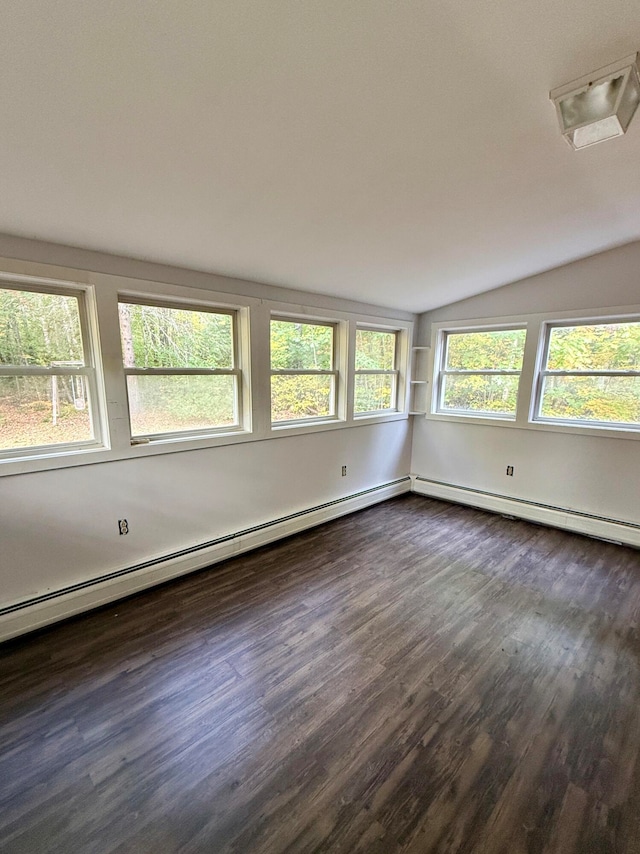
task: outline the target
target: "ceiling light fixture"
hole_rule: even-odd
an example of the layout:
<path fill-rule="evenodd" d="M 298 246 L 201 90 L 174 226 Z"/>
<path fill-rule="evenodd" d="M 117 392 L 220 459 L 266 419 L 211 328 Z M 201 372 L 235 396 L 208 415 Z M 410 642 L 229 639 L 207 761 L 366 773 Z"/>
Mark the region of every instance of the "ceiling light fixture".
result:
<path fill-rule="evenodd" d="M 636 53 L 572 82 L 552 90 L 549 95 L 555 106 L 562 134 L 573 149 L 578 150 L 603 141 L 624 135 L 640 102 L 640 67 Z"/>

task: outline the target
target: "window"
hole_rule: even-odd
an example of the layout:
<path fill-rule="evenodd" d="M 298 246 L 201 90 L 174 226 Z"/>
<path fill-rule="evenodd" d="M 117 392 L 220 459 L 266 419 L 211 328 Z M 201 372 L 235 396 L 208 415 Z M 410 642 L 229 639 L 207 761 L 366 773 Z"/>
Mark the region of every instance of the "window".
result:
<path fill-rule="evenodd" d="M 437 411 L 442 413 L 515 419 L 520 376 L 522 367 L 526 332 L 525 328 L 473 331 L 445 331 L 441 344 L 441 360 L 437 396 Z"/>
<path fill-rule="evenodd" d="M 273 423 L 284 423 L 335 418 L 337 410 L 337 371 L 335 367 L 335 328 L 333 324 L 282 319 L 271 319 L 270 332 L 271 391 L 271 418 Z"/>
<path fill-rule="evenodd" d="M 589 324 L 548 325 L 546 330 L 542 369 L 538 380 L 536 420 L 623 427 L 638 429 L 640 425 L 640 321 L 618 322 L 603 321 Z"/>
<path fill-rule="evenodd" d="M 398 332 L 359 328 L 356 331 L 354 402 L 354 413 L 358 415 L 397 410 L 398 389 L 397 351 Z"/>
<path fill-rule="evenodd" d="M 196 434 L 238 429 L 241 422 L 239 383 L 240 374 L 236 358 L 236 315 L 232 312 L 122 300 L 119 304 L 120 330 L 132 436 L 161 438 L 183 433 Z"/>
<path fill-rule="evenodd" d="M 0 456 L 13 457 L 37 450 L 50 454 L 54 447 L 59 452 L 94 445 L 99 441 L 99 420 L 96 416 L 96 383 L 89 336 L 84 291 L 70 289 L 41 290 L 4 286 L 0 290 Z"/>

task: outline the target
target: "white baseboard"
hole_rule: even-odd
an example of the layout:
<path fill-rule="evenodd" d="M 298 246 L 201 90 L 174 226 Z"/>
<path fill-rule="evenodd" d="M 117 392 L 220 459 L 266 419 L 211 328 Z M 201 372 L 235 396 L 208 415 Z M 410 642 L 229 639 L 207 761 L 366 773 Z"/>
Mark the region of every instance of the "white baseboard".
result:
<path fill-rule="evenodd" d="M 640 526 L 615 520 L 527 501 L 431 480 L 417 475 L 411 475 L 412 491 L 419 494 L 479 508 L 607 540 L 640 548 Z"/>
<path fill-rule="evenodd" d="M 71 590 L 62 590 L 47 594 L 47 598 L 15 603 L 0 616 L 0 642 L 111 602 L 177 577 L 213 564 L 404 493 L 411 491 L 411 482 L 407 477 L 402 479 L 295 513 L 283 518 L 241 531 L 210 544 L 150 562 L 139 568 L 125 568 L 95 581 L 89 580 Z"/>

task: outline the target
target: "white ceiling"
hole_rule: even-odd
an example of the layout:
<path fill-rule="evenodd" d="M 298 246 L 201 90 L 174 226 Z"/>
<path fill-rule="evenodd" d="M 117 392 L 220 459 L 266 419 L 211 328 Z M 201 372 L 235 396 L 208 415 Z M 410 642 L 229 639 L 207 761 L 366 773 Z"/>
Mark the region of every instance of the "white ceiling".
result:
<path fill-rule="evenodd" d="M 477 0 L 449 4 L 432 0 L 80 0 L 3 0 L 0 33 L 0 231 L 418 311 L 444 304 L 640 237 L 640 115 L 625 137 L 575 154 L 560 138 L 548 90 L 640 49 L 640 3 L 636 0 Z"/>

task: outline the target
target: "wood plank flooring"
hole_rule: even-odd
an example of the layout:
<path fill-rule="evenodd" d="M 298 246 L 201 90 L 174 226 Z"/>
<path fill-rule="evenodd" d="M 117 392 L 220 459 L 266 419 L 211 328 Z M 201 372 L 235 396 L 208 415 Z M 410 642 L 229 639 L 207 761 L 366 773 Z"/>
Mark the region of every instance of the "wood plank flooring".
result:
<path fill-rule="evenodd" d="M 0 647 L 0 849 L 4 854 L 226 852 L 317 852 L 519 854 L 523 852 L 640 853 L 640 552 L 413 495 L 393 500 L 60 625 Z"/>

